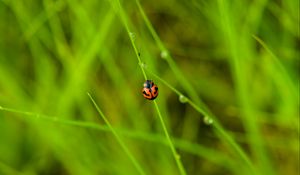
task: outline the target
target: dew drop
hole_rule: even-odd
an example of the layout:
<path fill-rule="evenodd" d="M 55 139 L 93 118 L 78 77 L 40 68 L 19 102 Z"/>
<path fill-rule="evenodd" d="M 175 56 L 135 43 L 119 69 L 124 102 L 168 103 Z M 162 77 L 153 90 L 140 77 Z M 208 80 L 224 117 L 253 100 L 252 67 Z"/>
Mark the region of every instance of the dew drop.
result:
<path fill-rule="evenodd" d="M 187 97 L 183 96 L 185 95 L 180 95 L 179 97 L 179 101 L 182 103 L 186 103 L 188 101 Z"/>
<path fill-rule="evenodd" d="M 129 34 L 133 41 L 135 41 L 136 37 L 135 33 L 131 32 L 129 32 Z"/>
<path fill-rule="evenodd" d="M 210 125 L 213 124 L 213 119 L 207 116 L 205 116 L 203 120 L 203 121 L 206 125 Z"/>
<path fill-rule="evenodd" d="M 176 154 L 176 159 L 179 159 L 177 160 L 181 159 L 181 156 L 179 154 Z"/>
<path fill-rule="evenodd" d="M 138 64 L 142 67 L 140 68 L 147 68 L 147 65 L 144 63 L 142 62 Z"/>
<path fill-rule="evenodd" d="M 160 55 L 162 59 L 166 59 L 168 56 L 168 51 L 164 50 L 160 52 L 162 53 Z"/>

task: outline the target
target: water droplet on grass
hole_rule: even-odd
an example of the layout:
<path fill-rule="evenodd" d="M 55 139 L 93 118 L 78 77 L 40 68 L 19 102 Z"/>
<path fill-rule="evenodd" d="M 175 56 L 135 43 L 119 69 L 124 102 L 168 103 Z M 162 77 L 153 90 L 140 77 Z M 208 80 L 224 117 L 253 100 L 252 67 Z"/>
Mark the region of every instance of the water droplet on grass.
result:
<path fill-rule="evenodd" d="M 210 125 L 213 124 L 213 119 L 207 116 L 205 116 L 203 120 L 203 121 L 206 125 Z"/>
<path fill-rule="evenodd" d="M 162 53 L 160 55 L 162 59 L 166 59 L 168 56 L 168 51 L 164 50 L 160 52 Z"/>
<path fill-rule="evenodd" d="M 186 103 L 188 100 L 184 95 L 180 95 L 179 97 L 179 101 L 182 103 Z"/>
<path fill-rule="evenodd" d="M 145 63 L 142 62 L 138 64 L 143 68 L 147 68 L 147 65 Z"/>
<path fill-rule="evenodd" d="M 135 41 L 136 37 L 135 33 L 131 32 L 129 32 L 129 34 L 133 41 Z"/>
<path fill-rule="evenodd" d="M 181 159 L 181 156 L 179 154 L 176 154 L 176 159 L 179 159 L 177 160 Z"/>

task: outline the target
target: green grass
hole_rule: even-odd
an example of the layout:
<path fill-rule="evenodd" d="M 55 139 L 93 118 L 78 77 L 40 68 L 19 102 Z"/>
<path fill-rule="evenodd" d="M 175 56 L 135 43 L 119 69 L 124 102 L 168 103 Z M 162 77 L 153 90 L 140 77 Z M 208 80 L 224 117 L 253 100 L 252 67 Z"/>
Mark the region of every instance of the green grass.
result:
<path fill-rule="evenodd" d="M 186 1 L 168 0 L 157 3 L 136 0 L 132 1 L 88 1 L 84 2 L 67 0 L 17 1 L 0 0 L 0 58 L 0 174 L 20 174 L 24 175 L 47 174 L 171 174 L 248 174 L 293 175 L 299 173 L 299 141 L 299 37 L 299 1 L 290 0 L 284 1 L 227 1 L 223 0 L 205 1 Z M 152 80 L 159 86 L 159 97 L 153 101 L 145 100 L 141 93 L 143 82 L 148 79 Z M 94 96 L 89 98 L 85 92 L 91 92 Z"/>

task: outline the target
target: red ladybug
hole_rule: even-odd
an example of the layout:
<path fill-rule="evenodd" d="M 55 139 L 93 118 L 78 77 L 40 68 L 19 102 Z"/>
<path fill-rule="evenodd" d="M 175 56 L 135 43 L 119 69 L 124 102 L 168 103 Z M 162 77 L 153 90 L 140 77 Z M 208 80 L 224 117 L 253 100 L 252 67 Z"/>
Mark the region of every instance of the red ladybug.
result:
<path fill-rule="evenodd" d="M 154 100 L 158 95 L 158 86 L 154 84 L 155 83 L 151 80 L 146 80 L 144 84 L 144 88 L 142 90 L 143 95 L 146 99 L 150 100 Z"/>

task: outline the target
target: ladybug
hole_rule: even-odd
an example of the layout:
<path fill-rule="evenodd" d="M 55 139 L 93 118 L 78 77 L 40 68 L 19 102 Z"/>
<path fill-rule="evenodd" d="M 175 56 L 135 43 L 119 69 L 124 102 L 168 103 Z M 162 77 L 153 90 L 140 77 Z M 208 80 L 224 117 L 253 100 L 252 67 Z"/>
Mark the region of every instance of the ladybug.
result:
<path fill-rule="evenodd" d="M 158 95 L 158 86 L 155 84 L 154 83 L 152 80 L 146 80 L 144 83 L 144 89 L 143 87 L 142 91 L 144 98 L 148 99 L 149 100 L 154 100 Z"/>

